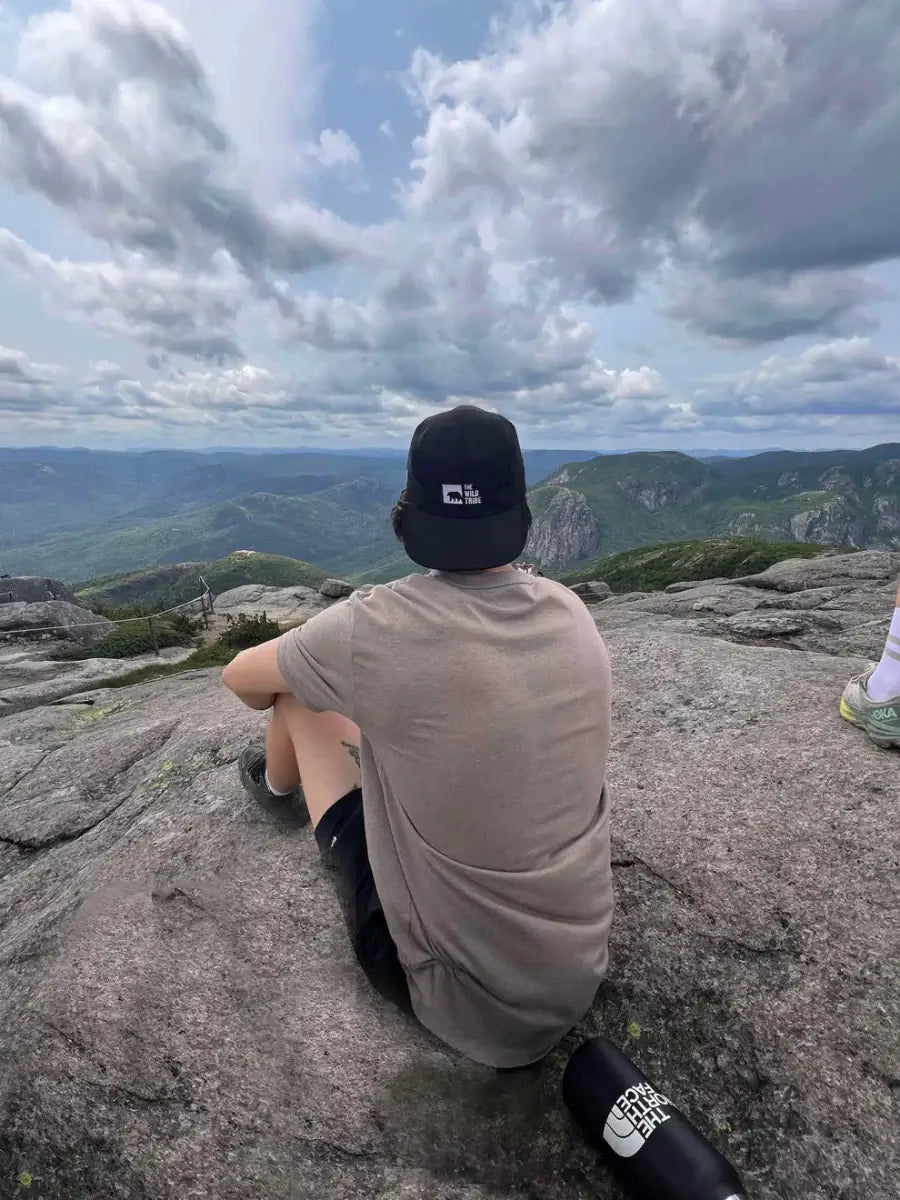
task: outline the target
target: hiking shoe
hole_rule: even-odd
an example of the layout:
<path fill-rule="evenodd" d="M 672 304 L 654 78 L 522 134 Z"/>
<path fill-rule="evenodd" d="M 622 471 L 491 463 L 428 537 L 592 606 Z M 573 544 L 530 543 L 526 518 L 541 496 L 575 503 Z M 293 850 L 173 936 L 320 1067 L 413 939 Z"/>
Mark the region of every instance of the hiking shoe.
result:
<path fill-rule="evenodd" d="M 239 771 L 241 782 L 246 792 L 270 815 L 283 824 L 294 827 L 300 827 L 310 823 L 310 816 L 301 786 L 286 795 L 277 795 L 270 790 L 265 781 L 265 749 L 259 745 L 252 745 L 243 751 L 239 760 Z"/>
<path fill-rule="evenodd" d="M 851 679 L 846 686 L 840 702 L 840 713 L 845 720 L 865 730 L 870 739 L 880 747 L 900 747 L 900 695 L 889 700 L 876 702 L 869 698 L 866 688 L 868 681 L 875 669 L 873 664 L 862 674 Z"/>

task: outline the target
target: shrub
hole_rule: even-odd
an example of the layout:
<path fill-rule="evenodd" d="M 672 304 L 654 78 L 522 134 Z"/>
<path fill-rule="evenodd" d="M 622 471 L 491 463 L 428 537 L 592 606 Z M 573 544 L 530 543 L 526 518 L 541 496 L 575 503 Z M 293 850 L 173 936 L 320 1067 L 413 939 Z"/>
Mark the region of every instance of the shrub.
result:
<path fill-rule="evenodd" d="M 123 605 L 116 605 L 99 602 L 90 603 L 91 611 L 112 621 L 128 621 L 135 618 L 148 617 L 154 611 L 149 605 L 138 603 Z"/>
<path fill-rule="evenodd" d="M 179 612 L 168 615 L 165 619 L 166 623 L 172 627 L 175 631 L 192 637 L 199 632 L 203 625 L 202 617 L 197 616 L 193 616 L 188 612 Z"/>
<path fill-rule="evenodd" d="M 270 619 L 264 613 L 256 616 L 239 615 L 235 621 L 223 632 L 218 640 L 218 644 L 230 650 L 234 653 L 263 643 L 279 636 L 282 630 L 278 623 Z"/>
<path fill-rule="evenodd" d="M 269 620 L 265 614 L 258 617 L 248 617 L 243 614 L 215 642 L 199 648 L 189 658 L 177 663 L 149 664 L 104 684 L 109 687 L 122 687 L 137 684 L 194 670 L 225 667 L 239 651 L 272 639 L 280 635 L 283 630 L 276 622 Z"/>
<path fill-rule="evenodd" d="M 771 543 L 759 539 L 737 538 L 711 538 L 669 543 L 637 548 L 584 564 L 574 571 L 557 575 L 559 581 L 567 585 L 594 579 L 606 581 L 614 593 L 661 590 L 674 582 L 722 577 L 732 578 L 759 573 L 776 563 L 791 558 L 812 558 L 828 553 L 830 548 L 815 544 L 788 542 Z"/>
<path fill-rule="evenodd" d="M 73 661 L 97 658 L 124 659 L 154 652 L 154 638 L 148 622 L 144 620 L 121 625 L 101 641 L 91 646 L 75 646 L 56 651 L 52 656 L 56 661 Z M 191 645 L 193 634 L 174 627 L 172 623 L 156 621 L 153 625 L 158 649 Z"/>

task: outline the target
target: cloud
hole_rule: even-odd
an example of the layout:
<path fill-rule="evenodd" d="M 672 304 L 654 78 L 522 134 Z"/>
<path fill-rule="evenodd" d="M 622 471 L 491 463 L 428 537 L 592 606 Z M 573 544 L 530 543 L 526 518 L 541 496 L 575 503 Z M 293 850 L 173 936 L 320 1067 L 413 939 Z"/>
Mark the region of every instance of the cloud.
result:
<path fill-rule="evenodd" d="M 857 278 L 840 284 L 836 273 L 900 256 L 900 217 L 893 197 L 900 193 L 900 95 L 895 82 L 897 0 L 826 0 L 814 6 L 780 0 L 735 0 L 711 5 L 702 0 L 572 0 L 567 4 L 521 4 L 481 57 L 451 64 L 420 48 L 414 55 L 407 86 L 427 123 L 415 146 L 415 176 L 406 196 L 410 210 L 475 222 L 488 210 L 500 215 L 505 230 L 500 253 L 521 262 L 537 259 L 564 299 L 599 303 L 626 300 L 659 264 L 706 276 L 705 283 L 684 286 L 673 310 L 695 328 L 737 341 L 758 342 L 813 330 L 835 331 L 855 322 L 866 288 Z M 750 279 L 757 303 L 736 303 L 737 283 Z M 715 312 L 715 294 L 730 304 L 724 317 Z"/>
<path fill-rule="evenodd" d="M 706 380 L 690 393 L 678 393 L 653 367 L 618 368 L 592 357 L 554 375 L 550 363 L 560 343 L 548 334 L 543 368 L 533 360 L 528 383 L 487 395 L 462 390 L 432 397 L 419 389 L 365 381 L 361 362 L 345 358 L 342 372 L 277 371 L 259 363 L 179 369 L 162 364 L 157 374 L 138 378 L 114 363 L 97 363 L 81 376 L 54 365 L 32 363 L 21 351 L 0 348 L 0 440 L 46 442 L 48 433 L 67 443 L 76 427 L 78 443 L 149 439 L 163 445 L 283 445 L 295 440 L 312 445 L 405 443 L 419 421 L 453 403 L 475 403 L 514 419 L 525 444 L 543 444 L 561 437 L 591 444 L 697 445 L 697 438 L 783 435 L 806 444 L 857 444 L 894 438 L 900 416 L 900 357 L 885 354 L 866 338 L 840 339 L 814 346 L 795 356 L 771 356 L 752 369 Z M 577 333 L 576 321 L 562 332 L 569 339 Z"/>
<path fill-rule="evenodd" d="M 52 398 L 65 373 L 57 365 L 33 362 L 23 351 L 0 346 L 0 432 L 8 425 L 10 433 L 19 434 L 21 417 L 40 419 L 47 408 L 52 405 Z"/>
<path fill-rule="evenodd" d="M 18 77 L 0 77 L 0 175 L 15 187 L 38 194 L 77 221 L 88 235 L 109 247 L 110 261 L 71 261 L 53 259 L 0 227 L 0 263 L 36 285 L 57 312 L 89 322 L 105 333 L 127 337 L 152 350 L 219 362 L 242 357 L 236 331 L 242 308 L 256 298 L 268 303 L 279 280 L 357 256 L 362 263 L 374 258 L 365 233 L 299 199 L 263 208 L 243 185 L 240 164 L 217 115 L 207 76 L 183 28 L 163 7 L 141 0 L 74 0 L 69 9 L 49 11 L 30 20 L 20 36 Z M 355 147 L 345 133 L 326 130 L 319 145 L 320 157 L 331 165 L 353 162 Z"/>
<path fill-rule="evenodd" d="M 50 383 L 58 373 L 58 367 L 32 362 L 24 352 L 8 348 L 0 345 L 0 389 L 11 387 L 15 385 L 40 385 Z"/>
<path fill-rule="evenodd" d="M 119 363 L 108 360 L 102 360 L 91 364 L 90 372 L 85 382 L 91 384 L 97 384 L 126 378 L 127 374 L 124 369 Z"/>
<path fill-rule="evenodd" d="M 221 123 L 238 148 L 243 173 L 254 193 L 270 201 L 282 198 L 293 182 L 292 167 L 297 139 L 311 129 L 321 78 L 314 38 L 316 22 L 323 8 L 319 0 L 229 0 L 211 5 L 208 0 L 162 0 L 168 11 L 184 25 L 207 75 Z"/>
<path fill-rule="evenodd" d="M 900 426 L 900 357 L 883 354 L 869 339 L 861 337 L 814 345 L 795 357 L 772 356 L 750 370 L 707 382 L 693 396 L 693 407 L 704 422 L 723 430 L 754 430 L 802 427 L 808 434 L 819 428 L 834 428 L 840 433 L 855 435 L 860 428 L 876 428 L 895 433 Z"/>
<path fill-rule="evenodd" d="M 760 273 L 750 277 L 738 278 L 697 274 L 679 279 L 665 311 L 694 331 L 736 346 L 762 344 L 815 333 L 852 334 L 871 331 L 877 325 L 865 306 L 888 298 L 888 292 L 857 273 L 824 270 L 791 275 L 786 271 Z"/>
<path fill-rule="evenodd" d="M 15 382 L 18 405 L 62 423 L 66 412 L 138 436 L 262 436 L 404 438 L 420 417 L 461 397 L 508 413 L 531 439 L 669 439 L 696 431 L 740 433 L 808 420 L 855 432 L 854 412 L 865 422 L 892 418 L 892 361 L 864 339 L 886 294 L 867 277 L 867 265 L 900 256 L 900 156 L 900 95 L 894 82 L 897 0 L 825 0 L 813 8 L 796 0 L 524 0 L 508 9 L 479 56 L 454 63 L 417 49 L 405 82 L 421 126 L 393 219 L 376 227 L 355 226 L 316 206 L 311 188 L 328 171 L 327 191 L 359 189 L 363 154 L 348 132 L 317 118 L 317 71 L 302 81 L 297 112 L 279 78 L 271 107 L 261 91 L 273 63 L 297 52 L 311 64 L 316 0 L 297 5 L 300 50 L 275 47 L 295 16 L 271 25 L 283 0 L 237 0 L 221 23 L 202 0 L 72 0 L 71 7 L 34 16 L 20 35 L 18 67 L 0 78 L 0 176 L 15 190 L 53 204 L 64 219 L 44 244 L 32 230 L 0 230 L 0 271 L 30 281 L 54 312 L 143 347 L 145 370 L 97 362 L 85 376 Z M 609 347 L 650 339 L 647 328 L 605 328 L 603 306 L 649 304 L 718 348 L 744 349 L 799 338 L 821 343 L 804 354 L 779 353 L 751 370 L 695 380 L 670 378 L 673 356 L 660 338 L 652 361 L 636 348 L 618 362 Z M 267 158 L 284 142 L 295 189 L 256 186 L 252 132 L 270 114 L 259 144 Z M 248 113 L 241 112 L 241 89 L 227 87 L 235 55 L 248 57 Z M 68 260 L 56 234 L 74 225 L 80 235 Z M 231 34 L 251 14 L 255 32 L 245 47 Z M 841 368 L 840 382 L 815 376 Z M 391 121 L 375 137 L 396 137 Z"/>
<path fill-rule="evenodd" d="M 318 141 L 308 145 L 306 152 L 309 157 L 326 169 L 358 167 L 362 164 L 359 149 L 353 140 L 345 130 L 326 129 L 321 132 Z"/>
<path fill-rule="evenodd" d="M 235 326 L 241 302 L 247 291 L 246 283 L 226 254 L 218 257 L 216 271 L 190 275 L 168 265 L 156 265 L 144 255 L 133 253 L 117 263 L 57 261 L 35 249 L 0 227 L 0 266 L 33 283 L 55 309 L 66 317 L 85 320 L 108 334 L 130 338 L 146 347 L 208 360 L 225 361 L 243 356 L 236 340 Z"/>
<path fill-rule="evenodd" d="M 207 77 L 183 29 L 161 6 L 141 0 L 73 0 L 70 10 L 47 12 L 29 22 L 20 41 L 21 78 L 0 78 L 0 172 L 16 186 L 30 189 L 77 218 L 87 233 L 117 248 L 151 254 L 187 265 L 206 262 L 224 248 L 250 277 L 257 277 L 268 269 L 299 272 L 340 260 L 352 251 L 352 236 L 338 221 L 294 205 L 287 221 L 281 213 L 261 208 L 243 186 L 233 146 L 217 119 Z"/>

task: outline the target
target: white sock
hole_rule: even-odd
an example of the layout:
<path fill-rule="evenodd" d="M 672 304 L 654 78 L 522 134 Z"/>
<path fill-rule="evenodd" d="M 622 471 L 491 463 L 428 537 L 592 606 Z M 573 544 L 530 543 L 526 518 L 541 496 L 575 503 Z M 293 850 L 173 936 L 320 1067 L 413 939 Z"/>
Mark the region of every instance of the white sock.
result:
<path fill-rule="evenodd" d="M 295 789 L 293 788 L 283 791 L 274 788 L 271 783 L 267 769 L 265 775 L 265 785 L 272 794 L 276 796 L 285 796 L 291 794 Z"/>
<path fill-rule="evenodd" d="M 881 661 L 866 685 L 866 690 L 870 699 L 877 702 L 889 700 L 900 696 L 900 605 L 894 611 L 892 622 Z"/>

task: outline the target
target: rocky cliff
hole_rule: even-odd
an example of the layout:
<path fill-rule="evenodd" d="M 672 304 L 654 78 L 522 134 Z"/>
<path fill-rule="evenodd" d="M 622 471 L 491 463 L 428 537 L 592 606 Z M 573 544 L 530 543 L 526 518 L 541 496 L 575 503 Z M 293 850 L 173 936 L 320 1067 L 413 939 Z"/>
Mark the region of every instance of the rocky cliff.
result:
<path fill-rule="evenodd" d="M 85 608 L 62 600 L 54 600 L 32 603 L 9 603 L 0 605 L 0 642 L 49 639 L 66 640 L 88 645 L 100 641 L 115 628 L 113 623 Z"/>
<path fill-rule="evenodd" d="M 610 972 L 590 1015 L 539 1071 L 504 1077 L 460 1059 L 379 1000 L 358 972 L 309 831 L 288 834 L 272 826 L 239 789 L 234 761 L 265 721 L 225 693 L 214 670 L 116 691 L 100 690 L 0 722 L 0 1196 L 49 1200 L 437 1200 L 621 1200 L 621 1193 L 568 1123 L 558 1091 L 566 1056 L 584 1036 L 603 1031 L 619 1042 L 739 1166 L 752 1200 L 894 1200 L 900 1163 L 896 1133 L 900 1067 L 896 816 L 900 757 L 877 749 L 837 716 L 839 691 L 883 641 L 900 555 L 866 553 L 776 566 L 756 577 L 627 597 L 589 591 L 590 610 L 608 641 L 616 684 L 610 769 L 617 899 Z"/>
<path fill-rule="evenodd" d="M 675 453 L 608 456 L 563 467 L 531 494 L 535 519 L 530 548 L 547 570 L 576 567 L 583 544 L 592 546 L 581 557 L 600 552 L 607 555 L 640 546 L 684 539 L 727 535 L 809 543 L 845 549 L 872 547 L 900 550 L 900 463 L 895 445 L 839 454 L 762 454 L 749 459 L 700 462 Z"/>
<path fill-rule="evenodd" d="M 545 565 L 552 566 L 577 562 L 595 553 L 601 541 L 601 529 L 585 496 L 578 492 L 562 486 L 546 486 L 531 493 L 530 502 L 534 521 L 523 555 Z"/>
<path fill-rule="evenodd" d="M 36 603 L 50 601 L 64 601 L 73 604 L 77 602 L 75 596 L 67 586 L 60 581 L 41 577 L 0 575 L 0 606 L 9 603 Z"/>

